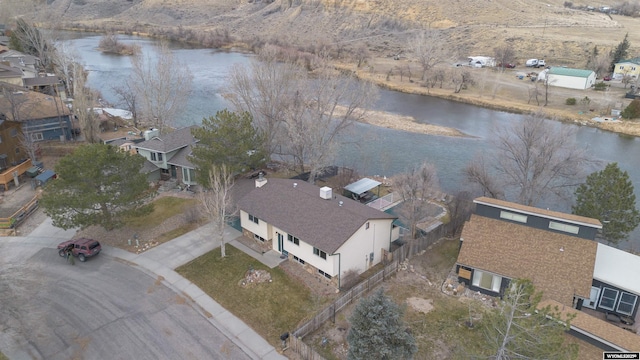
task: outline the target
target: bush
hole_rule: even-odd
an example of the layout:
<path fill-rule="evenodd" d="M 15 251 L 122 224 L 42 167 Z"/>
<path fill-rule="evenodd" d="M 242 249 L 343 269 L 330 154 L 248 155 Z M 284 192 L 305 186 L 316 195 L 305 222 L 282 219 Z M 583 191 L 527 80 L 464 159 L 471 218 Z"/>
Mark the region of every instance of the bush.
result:
<path fill-rule="evenodd" d="M 607 87 L 608 85 L 606 83 L 602 82 L 599 82 L 594 85 L 594 90 L 600 91 L 604 91 Z"/>
<path fill-rule="evenodd" d="M 640 118 L 640 99 L 635 99 L 622 111 L 621 116 L 625 119 L 631 119 Z"/>
<path fill-rule="evenodd" d="M 566 105 L 576 105 L 577 102 L 575 98 L 567 98 L 565 102 Z"/>

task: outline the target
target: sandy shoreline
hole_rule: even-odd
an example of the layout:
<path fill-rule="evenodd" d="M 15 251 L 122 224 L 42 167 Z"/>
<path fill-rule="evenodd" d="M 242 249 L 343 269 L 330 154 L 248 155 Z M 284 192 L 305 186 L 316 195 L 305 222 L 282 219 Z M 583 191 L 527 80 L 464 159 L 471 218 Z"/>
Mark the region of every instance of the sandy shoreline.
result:
<path fill-rule="evenodd" d="M 387 112 L 368 110 L 361 122 L 384 128 L 431 135 L 458 137 L 468 137 L 470 136 L 456 129 L 442 126 L 429 124 L 419 123 L 411 116 L 398 115 Z"/>

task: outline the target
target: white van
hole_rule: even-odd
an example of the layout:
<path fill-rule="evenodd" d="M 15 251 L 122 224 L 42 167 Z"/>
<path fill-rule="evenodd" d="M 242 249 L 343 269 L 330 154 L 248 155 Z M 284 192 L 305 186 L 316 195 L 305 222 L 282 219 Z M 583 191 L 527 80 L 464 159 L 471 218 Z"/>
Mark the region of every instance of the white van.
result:
<path fill-rule="evenodd" d="M 526 61 L 526 67 L 537 67 L 538 65 L 538 59 L 530 59 Z"/>

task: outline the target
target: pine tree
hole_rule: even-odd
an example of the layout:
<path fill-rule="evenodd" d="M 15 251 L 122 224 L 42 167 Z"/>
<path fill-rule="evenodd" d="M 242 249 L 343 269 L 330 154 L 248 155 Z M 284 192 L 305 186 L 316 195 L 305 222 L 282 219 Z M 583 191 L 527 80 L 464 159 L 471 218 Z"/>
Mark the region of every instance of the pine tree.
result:
<path fill-rule="evenodd" d="M 384 294 L 382 288 L 373 295 L 360 301 L 350 319 L 351 327 L 347 339 L 349 345 L 348 360 L 380 360 L 411 359 L 417 350 L 415 340 L 411 334 L 407 332 L 402 320 L 403 313 L 402 309 Z"/>
<path fill-rule="evenodd" d="M 145 197 L 148 193 L 149 185 L 145 174 L 140 172 L 145 159 L 141 156 L 124 152 L 113 146 L 101 144 L 88 144 L 77 148 L 73 153 L 62 158 L 55 168 L 58 178 L 46 184 L 40 203 L 47 215 L 51 217 L 55 226 L 65 229 L 98 225 L 108 230 L 121 226 L 127 217 L 136 214 L 147 212 L 152 208 L 143 205 Z"/>
<path fill-rule="evenodd" d="M 636 207 L 636 198 L 634 192 L 634 187 L 626 171 L 621 171 L 617 163 L 609 163 L 603 170 L 592 173 L 587 177 L 586 182 L 578 187 L 575 192 L 576 204 L 573 208 L 573 214 L 599 219 L 603 224 L 603 237 L 608 241 L 615 244 L 627 237 L 628 233 L 634 230 L 640 222 L 640 213 Z"/>
<path fill-rule="evenodd" d="M 622 42 L 619 43 L 615 50 L 612 54 L 612 62 L 610 66 L 610 70 L 612 74 L 615 69 L 615 64 L 626 58 L 628 54 L 628 50 L 630 46 L 630 44 L 628 40 L 628 33 L 627 33 L 624 38 Z"/>

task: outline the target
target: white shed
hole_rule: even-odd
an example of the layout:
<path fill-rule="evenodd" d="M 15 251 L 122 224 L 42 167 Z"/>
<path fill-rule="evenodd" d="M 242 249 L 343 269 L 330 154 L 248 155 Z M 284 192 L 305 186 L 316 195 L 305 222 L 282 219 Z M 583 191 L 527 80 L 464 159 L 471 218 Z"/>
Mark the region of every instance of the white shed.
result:
<path fill-rule="evenodd" d="M 548 84 L 553 86 L 576 89 L 580 89 L 582 90 L 587 89 L 594 85 L 596 80 L 596 75 L 594 71 L 590 70 L 577 69 L 560 67 L 551 67 L 548 72 L 547 77 Z"/>

